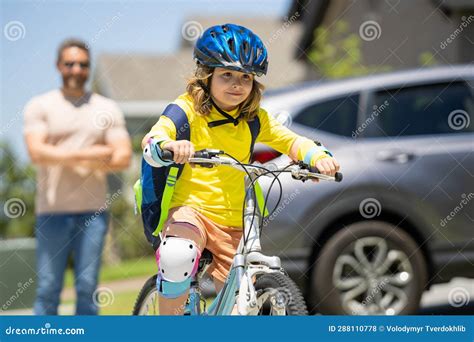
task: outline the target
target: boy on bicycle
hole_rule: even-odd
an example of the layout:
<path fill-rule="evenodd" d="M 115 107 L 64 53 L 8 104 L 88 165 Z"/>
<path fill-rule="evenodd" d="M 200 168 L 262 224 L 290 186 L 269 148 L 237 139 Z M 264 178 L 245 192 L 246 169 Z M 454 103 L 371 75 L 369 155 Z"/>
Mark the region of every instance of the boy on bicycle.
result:
<path fill-rule="evenodd" d="M 208 272 L 213 277 L 217 292 L 221 289 L 231 266 L 232 260 L 242 235 L 242 204 L 244 200 L 244 174 L 232 168 L 216 168 L 194 167 L 186 163 L 196 150 L 213 148 L 225 151 L 243 163 L 250 162 L 254 142 L 264 143 L 295 160 L 301 160 L 318 169 L 320 173 L 333 176 L 341 167 L 325 148 L 304 137 L 298 135 L 282 125 L 259 106 L 264 86 L 257 81 L 256 76 L 266 75 L 268 64 L 267 51 L 260 38 L 248 29 L 234 24 L 209 27 L 197 41 L 194 50 L 194 57 L 197 63 L 194 76 L 188 81 L 185 93 L 177 98 L 166 110 L 142 141 L 142 147 L 152 151 L 169 150 L 174 153 L 174 164 L 185 164 L 175 185 L 169 208 L 169 212 L 160 234 L 161 242 L 156 251 L 158 270 L 157 287 L 159 294 L 159 310 L 162 315 L 182 314 L 187 297 L 191 278 L 196 272 L 201 252 L 206 248 L 214 255 Z M 145 156 L 145 160 L 154 167 L 168 167 L 171 163 L 160 158 L 160 153 L 155 152 Z M 182 129 L 190 130 L 189 139 L 176 140 Z M 258 134 L 254 141 L 250 126 L 256 120 L 258 124 Z M 181 114 L 187 122 L 178 128 L 174 117 Z"/>

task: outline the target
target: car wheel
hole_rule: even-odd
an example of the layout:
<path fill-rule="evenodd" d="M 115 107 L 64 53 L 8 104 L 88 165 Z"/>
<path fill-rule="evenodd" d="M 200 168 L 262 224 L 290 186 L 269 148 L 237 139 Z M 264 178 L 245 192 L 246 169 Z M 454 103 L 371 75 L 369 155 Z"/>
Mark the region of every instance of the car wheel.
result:
<path fill-rule="evenodd" d="M 420 248 L 413 238 L 403 230 L 391 224 L 380 221 L 365 221 L 352 224 L 337 232 L 325 243 L 318 256 L 311 277 L 311 299 L 312 307 L 323 314 L 376 315 L 388 315 L 415 314 L 419 307 L 420 299 L 427 282 L 427 268 L 425 259 Z"/>

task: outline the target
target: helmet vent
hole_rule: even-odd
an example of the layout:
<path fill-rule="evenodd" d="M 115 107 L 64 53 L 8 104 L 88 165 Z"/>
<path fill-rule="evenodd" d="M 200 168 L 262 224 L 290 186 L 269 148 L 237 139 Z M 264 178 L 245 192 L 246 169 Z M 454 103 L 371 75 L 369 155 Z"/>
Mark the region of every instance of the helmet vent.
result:
<path fill-rule="evenodd" d="M 229 47 L 229 48 L 232 52 L 233 53 L 235 54 L 234 43 L 234 41 L 231 37 L 230 40 L 229 38 L 227 42 Z"/>
<path fill-rule="evenodd" d="M 249 46 L 247 41 L 244 41 L 243 44 L 243 48 L 245 55 L 247 55 L 249 51 Z"/>

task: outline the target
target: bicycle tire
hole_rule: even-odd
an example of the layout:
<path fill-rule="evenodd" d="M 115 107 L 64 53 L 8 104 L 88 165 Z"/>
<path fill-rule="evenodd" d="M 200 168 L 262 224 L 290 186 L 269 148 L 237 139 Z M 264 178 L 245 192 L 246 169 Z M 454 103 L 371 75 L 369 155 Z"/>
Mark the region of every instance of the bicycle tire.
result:
<path fill-rule="evenodd" d="M 281 293 L 285 299 L 285 307 L 286 315 L 297 316 L 309 315 L 305 301 L 301 292 L 297 285 L 289 277 L 282 273 L 278 272 L 274 272 L 272 273 L 266 273 L 259 276 L 256 281 L 255 288 L 261 294 L 271 289 L 276 289 Z M 258 315 L 269 315 L 270 308 L 269 307 L 269 302 L 267 307 L 263 306 Z"/>
<path fill-rule="evenodd" d="M 143 306 L 145 305 L 145 301 L 153 292 L 157 292 L 156 286 L 156 282 L 157 276 L 155 273 L 155 275 L 149 278 L 145 283 L 141 289 L 137 298 L 134 305 L 133 311 L 132 315 L 144 315 L 142 314 L 141 314 Z"/>

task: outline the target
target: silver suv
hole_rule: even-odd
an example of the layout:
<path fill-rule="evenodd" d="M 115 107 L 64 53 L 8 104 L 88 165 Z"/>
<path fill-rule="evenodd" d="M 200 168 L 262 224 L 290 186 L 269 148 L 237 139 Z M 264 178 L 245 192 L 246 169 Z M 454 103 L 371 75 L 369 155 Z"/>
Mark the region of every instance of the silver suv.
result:
<path fill-rule="evenodd" d="M 308 304 L 314 311 L 326 314 L 411 314 L 417 312 L 422 293 L 433 284 L 447 282 L 454 276 L 474 278 L 474 124 L 474 66 L 458 66 L 398 72 L 332 82 L 315 82 L 270 93 L 262 106 L 298 133 L 324 143 L 340 162 L 344 178 L 342 183 L 297 184 L 282 175 L 284 199 L 269 218 L 263 231 L 263 245 L 268 253 L 279 254 L 286 270 L 304 291 Z M 268 159 L 273 153 L 258 146 L 254 157 Z M 276 202 L 279 195 L 275 188 L 270 196 L 270 211 Z M 285 155 L 272 160 L 283 163 L 289 161 Z M 262 185 L 268 189 L 269 181 L 262 180 Z"/>

